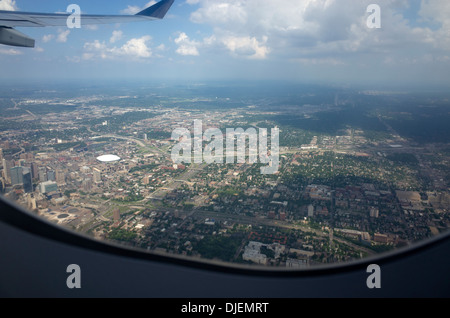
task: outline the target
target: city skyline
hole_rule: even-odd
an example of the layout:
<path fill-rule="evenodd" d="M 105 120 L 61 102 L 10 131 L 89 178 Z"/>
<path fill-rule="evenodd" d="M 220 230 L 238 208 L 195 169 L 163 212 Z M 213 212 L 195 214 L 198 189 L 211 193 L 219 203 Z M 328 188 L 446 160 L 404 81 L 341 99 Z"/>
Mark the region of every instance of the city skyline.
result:
<path fill-rule="evenodd" d="M 264 87 L 239 87 L 223 85 L 149 85 L 141 87 L 105 86 L 89 90 L 84 87 L 69 86 L 62 90 L 43 90 L 41 85 L 32 88 L 27 84 L 2 89 L 0 130 L 1 190 L 4 196 L 52 222 L 100 240 L 117 242 L 154 252 L 191 257 L 203 261 L 213 259 L 239 264 L 282 267 L 288 270 L 342 262 L 350 262 L 412 244 L 448 231 L 450 198 L 448 96 L 422 92 L 386 94 L 329 87 L 271 85 L 270 94 L 262 94 Z M 266 152 L 269 157 L 267 140 L 262 142 L 259 160 L 255 160 L 255 140 L 268 138 L 270 128 L 270 154 L 273 170 L 268 174 L 260 168 L 271 167 L 270 162 L 261 160 Z M 208 160 L 212 145 L 217 160 Z M 180 149 L 186 157 L 180 162 L 176 159 Z M 247 135 L 249 142 L 237 137 Z"/>

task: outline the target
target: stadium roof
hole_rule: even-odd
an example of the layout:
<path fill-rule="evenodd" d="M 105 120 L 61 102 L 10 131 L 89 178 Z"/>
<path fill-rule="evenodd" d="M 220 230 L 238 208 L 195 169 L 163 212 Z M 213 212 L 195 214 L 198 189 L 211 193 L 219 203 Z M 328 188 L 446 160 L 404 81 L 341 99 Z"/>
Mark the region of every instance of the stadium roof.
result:
<path fill-rule="evenodd" d="M 115 155 L 105 155 L 97 157 L 97 161 L 98 160 L 102 162 L 110 162 L 119 161 L 121 158 Z"/>

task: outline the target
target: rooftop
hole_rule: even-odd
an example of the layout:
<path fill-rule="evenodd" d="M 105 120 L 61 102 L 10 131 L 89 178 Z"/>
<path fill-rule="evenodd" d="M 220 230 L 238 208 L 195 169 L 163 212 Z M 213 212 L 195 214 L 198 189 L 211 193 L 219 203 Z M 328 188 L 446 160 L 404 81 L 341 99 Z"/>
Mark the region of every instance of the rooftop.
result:
<path fill-rule="evenodd" d="M 121 158 L 115 155 L 107 154 L 109 155 L 105 155 L 97 157 L 97 161 L 98 160 L 102 162 L 110 162 L 119 161 Z"/>

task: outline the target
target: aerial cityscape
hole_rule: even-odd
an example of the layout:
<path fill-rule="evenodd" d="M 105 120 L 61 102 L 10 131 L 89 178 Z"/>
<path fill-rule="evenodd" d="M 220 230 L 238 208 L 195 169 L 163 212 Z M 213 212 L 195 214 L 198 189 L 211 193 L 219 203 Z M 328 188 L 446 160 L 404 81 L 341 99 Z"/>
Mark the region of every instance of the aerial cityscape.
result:
<path fill-rule="evenodd" d="M 384 91 L 278 82 L 202 82 L 178 83 L 164 82 L 112 83 L 93 85 L 70 83 L 7 85 L 0 87 L 0 123 L 1 189 L 3 196 L 18 203 L 33 213 L 51 222 L 99 240 L 118 243 L 150 252 L 184 256 L 197 260 L 216 260 L 230 263 L 301 269 L 319 265 L 347 262 L 408 246 L 448 230 L 450 226 L 450 155 L 448 93 L 420 91 Z M 262 162 L 250 162 L 248 151 L 244 162 L 212 163 L 195 160 L 176 164 L 171 156 L 173 148 L 180 140 L 172 134 L 178 128 L 194 131 L 194 121 L 201 121 L 203 132 L 214 127 L 224 132 L 229 128 L 258 131 L 279 128 L 279 165 L 273 174 L 261 174 Z M 204 150 L 211 141 L 204 137 L 197 140 Z"/>

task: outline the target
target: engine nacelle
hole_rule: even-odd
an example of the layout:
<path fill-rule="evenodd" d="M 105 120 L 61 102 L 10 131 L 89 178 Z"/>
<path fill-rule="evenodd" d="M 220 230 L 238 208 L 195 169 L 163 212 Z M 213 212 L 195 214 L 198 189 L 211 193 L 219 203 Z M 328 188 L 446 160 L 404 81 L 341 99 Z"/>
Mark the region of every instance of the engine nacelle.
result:
<path fill-rule="evenodd" d="M 0 27 L 0 44 L 3 44 L 12 46 L 25 47 L 29 47 L 34 48 L 35 46 L 35 40 L 29 37 L 14 29 L 6 27 Z"/>

